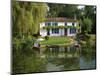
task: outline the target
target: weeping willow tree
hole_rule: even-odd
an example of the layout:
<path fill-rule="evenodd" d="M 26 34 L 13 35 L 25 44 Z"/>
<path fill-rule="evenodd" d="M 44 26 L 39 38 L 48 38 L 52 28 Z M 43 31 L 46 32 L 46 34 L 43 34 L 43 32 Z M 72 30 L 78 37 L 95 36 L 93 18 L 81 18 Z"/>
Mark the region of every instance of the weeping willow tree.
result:
<path fill-rule="evenodd" d="M 39 25 L 43 20 L 44 22 L 47 10 L 47 5 L 44 3 L 38 3 L 28 2 L 16 1 L 12 1 L 12 5 L 13 9 L 12 7 L 12 12 L 13 16 L 12 14 L 13 26 L 12 24 L 13 30 L 13 36 L 20 35 L 18 34 L 25 36 L 23 35 L 38 34 L 39 30 Z"/>

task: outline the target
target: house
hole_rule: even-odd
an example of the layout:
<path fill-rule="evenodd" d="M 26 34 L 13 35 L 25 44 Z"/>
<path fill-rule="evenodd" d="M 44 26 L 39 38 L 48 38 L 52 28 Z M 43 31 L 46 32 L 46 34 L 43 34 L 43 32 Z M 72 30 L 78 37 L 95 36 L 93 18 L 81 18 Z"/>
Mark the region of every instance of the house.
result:
<path fill-rule="evenodd" d="M 78 29 L 78 24 L 77 20 L 73 19 L 61 18 L 46 18 L 45 22 L 40 23 L 40 35 L 43 36 L 48 36 L 46 35 L 51 36 L 75 36 L 78 30 L 77 27 Z"/>

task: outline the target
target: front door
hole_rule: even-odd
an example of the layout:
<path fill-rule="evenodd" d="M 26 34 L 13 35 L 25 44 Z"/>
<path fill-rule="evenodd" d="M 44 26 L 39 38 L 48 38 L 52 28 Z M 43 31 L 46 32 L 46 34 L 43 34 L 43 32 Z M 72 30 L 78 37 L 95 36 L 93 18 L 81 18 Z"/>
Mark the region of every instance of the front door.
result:
<path fill-rule="evenodd" d="M 47 30 L 47 35 L 50 35 L 50 30 Z"/>
<path fill-rule="evenodd" d="M 67 28 L 65 28 L 65 35 L 67 35 Z"/>

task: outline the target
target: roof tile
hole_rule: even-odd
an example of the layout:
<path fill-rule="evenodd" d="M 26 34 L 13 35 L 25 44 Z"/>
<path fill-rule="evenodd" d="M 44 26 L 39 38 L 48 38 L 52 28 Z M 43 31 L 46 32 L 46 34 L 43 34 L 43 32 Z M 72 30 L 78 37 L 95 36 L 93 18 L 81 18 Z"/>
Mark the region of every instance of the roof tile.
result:
<path fill-rule="evenodd" d="M 63 18 L 59 17 L 61 18 L 46 18 L 45 22 L 76 22 L 78 20 L 72 19 Z"/>

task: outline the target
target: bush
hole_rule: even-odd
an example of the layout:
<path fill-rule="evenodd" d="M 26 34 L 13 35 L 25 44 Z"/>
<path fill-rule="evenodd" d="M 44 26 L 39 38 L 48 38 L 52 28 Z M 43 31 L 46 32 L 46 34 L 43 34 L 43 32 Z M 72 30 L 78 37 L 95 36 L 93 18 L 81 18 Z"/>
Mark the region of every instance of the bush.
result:
<path fill-rule="evenodd" d="M 13 50 L 19 52 L 22 48 L 22 44 L 23 40 L 22 39 L 14 38 L 13 37 L 12 44 Z"/>
<path fill-rule="evenodd" d="M 45 36 L 45 39 L 48 40 L 49 38 L 49 36 Z"/>
<path fill-rule="evenodd" d="M 26 52 L 27 54 L 27 51 L 32 50 L 33 45 L 34 45 L 35 40 L 36 39 L 30 36 L 28 37 L 23 39 L 13 38 L 12 45 L 13 43 L 13 51 L 18 53 L 21 52 Z"/>

